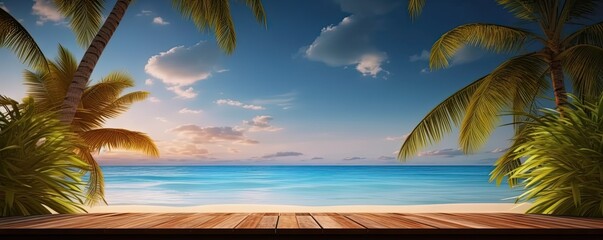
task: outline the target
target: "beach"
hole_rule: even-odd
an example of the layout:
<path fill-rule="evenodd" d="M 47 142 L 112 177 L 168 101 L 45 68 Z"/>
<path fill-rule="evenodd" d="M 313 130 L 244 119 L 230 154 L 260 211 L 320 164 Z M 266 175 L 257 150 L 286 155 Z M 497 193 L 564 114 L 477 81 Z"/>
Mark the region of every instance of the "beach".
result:
<path fill-rule="evenodd" d="M 105 213 L 109 212 L 130 213 L 201 213 L 215 212 L 216 213 L 243 213 L 266 212 L 334 212 L 341 213 L 348 212 L 361 213 L 365 212 L 380 213 L 431 213 L 435 212 L 456 213 L 524 213 L 531 205 L 526 203 L 521 204 L 505 203 L 457 203 L 455 204 L 437 204 L 415 205 L 349 205 L 325 206 L 276 205 L 264 204 L 220 204 L 204 205 L 181 207 L 161 206 L 147 205 L 121 205 L 99 206 L 89 207 L 85 209 L 90 213 Z"/>

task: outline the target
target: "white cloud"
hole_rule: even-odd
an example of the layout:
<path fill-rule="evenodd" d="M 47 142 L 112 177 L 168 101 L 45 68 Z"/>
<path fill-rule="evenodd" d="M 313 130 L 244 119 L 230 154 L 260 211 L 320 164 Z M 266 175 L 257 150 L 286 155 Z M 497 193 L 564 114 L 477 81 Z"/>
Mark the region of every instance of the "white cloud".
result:
<path fill-rule="evenodd" d="M 490 153 L 498 153 L 505 152 L 510 148 L 496 148 L 492 150 L 491 149 Z"/>
<path fill-rule="evenodd" d="M 396 141 L 405 140 L 409 135 L 410 134 L 405 134 L 401 136 L 387 136 L 385 139 L 385 140 L 390 141 Z"/>
<path fill-rule="evenodd" d="M 425 68 L 421 69 L 420 73 L 426 74 L 430 72 L 428 68 Z"/>
<path fill-rule="evenodd" d="M 409 57 L 410 62 L 421 61 L 428 61 L 430 57 L 430 52 L 426 50 L 421 50 L 423 51 L 419 54 L 415 54 Z"/>
<path fill-rule="evenodd" d="M 145 85 L 149 85 L 149 86 L 154 84 L 153 80 L 149 78 L 145 80 Z"/>
<path fill-rule="evenodd" d="M 34 0 L 34 4 L 32 7 L 32 14 L 38 16 L 38 21 L 37 19 L 36 24 L 40 26 L 49 21 L 55 22 L 56 23 L 60 23 L 64 22 L 64 17 L 60 13 L 56 7 L 54 3 L 49 0 Z"/>
<path fill-rule="evenodd" d="M 170 23 L 166 21 L 161 17 L 156 17 L 154 18 L 153 19 L 153 23 L 159 25 L 166 25 L 170 24 Z"/>
<path fill-rule="evenodd" d="M 262 158 L 266 159 L 270 158 L 283 157 L 297 156 L 301 156 L 304 154 L 299 152 L 287 151 L 289 152 L 279 152 L 272 154 L 265 155 L 260 158 Z"/>
<path fill-rule="evenodd" d="M 156 117 L 155 119 L 161 122 L 168 122 L 168 120 L 162 117 Z"/>
<path fill-rule="evenodd" d="M 475 61 L 481 58 L 485 55 L 484 51 L 480 49 L 475 47 L 466 46 L 457 51 L 457 52 L 451 60 L 450 65 L 451 67 Z"/>
<path fill-rule="evenodd" d="M 231 71 L 228 69 L 220 69 L 216 70 L 217 73 L 221 73 Z"/>
<path fill-rule="evenodd" d="M 293 101 L 294 101 L 297 94 L 294 92 L 290 92 L 282 94 L 281 94 L 266 98 L 262 99 L 256 99 L 252 101 L 253 104 L 262 105 L 274 105 L 279 107 L 283 109 L 284 110 L 291 109 L 293 106 Z"/>
<path fill-rule="evenodd" d="M 393 160 L 397 159 L 395 157 L 387 156 L 381 156 L 376 159 L 381 160 Z"/>
<path fill-rule="evenodd" d="M 382 62 L 387 58 L 382 53 L 381 55 L 377 54 L 368 54 L 361 57 L 360 61 L 356 67 L 356 71 L 357 70 L 364 76 L 370 76 L 375 77 L 383 70 L 381 67 Z"/>
<path fill-rule="evenodd" d="M 135 15 L 138 16 L 149 16 L 153 14 L 153 12 L 149 10 L 141 10 L 141 12 Z"/>
<path fill-rule="evenodd" d="M 202 110 L 194 110 L 186 108 L 184 108 L 178 111 L 180 112 L 178 113 L 183 114 L 198 114 L 202 113 Z"/>
<path fill-rule="evenodd" d="M 216 69 L 220 54 L 219 50 L 215 44 L 202 41 L 190 47 L 178 46 L 172 48 L 165 52 L 160 53 L 151 57 L 145 66 L 146 73 L 161 81 L 166 85 L 168 90 L 172 91 L 182 98 L 194 98 L 197 94 L 190 85 L 202 80 L 208 79 Z"/>
<path fill-rule="evenodd" d="M 161 102 L 161 100 L 155 97 L 151 97 L 150 96 L 149 101 L 153 103 L 157 103 Z"/>
<path fill-rule="evenodd" d="M 10 12 L 8 8 L 5 6 L 4 2 L 0 2 L 0 8 L 7 12 Z"/>
<path fill-rule="evenodd" d="M 427 156 L 425 157 L 434 156 L 452 157 L 457 156 L 464 155 L 464 153 L 459 149 L 446 148 L 444 149 L 439 149 L 428 151 L 422 152 L 417 155 L 420 156 Z"/>
<path fill-rule="evenodd" d="M 387 59 L 387 54 L 378 50 L 372 46 L 371 40 L 372 32 L 375 27 L 374 21 L 370 19 L 352 15 L 344 18 L 337 26 L 331 25 L 323 28 L 319 36 L 310 45 L 305 48 L 304 54 L 307 59 L 322 62 L 330 66 L 343 66 L 356 65 L 356 69 L 365 76 L 376 76 L 381 72 L 385 72 L 381 66 Z"/>
<path fill-rule="evenodd" d="M 348 157 L 346 158 L 341 159 L 345 161 L 361 160 L 367 159 L 364 157 Z"/>
<path fill-rule="evenodd" d="M 195 156 L 206 155 L 210 152 L 206 149 L 199 148 L 196 144 L 194 144 L 185 142 L 181 142 L 175 141 L 176 142 L 171 142 L 167 144 L 164 144 L 168 146 L 162 146 L 162 148 L 166 150 L 168 154 L 178 155 L 183 156 Z"/>
<path fill-rule="evenodd" d="M 250 104 L 245 104 L 239 101 L 230 99 L 220 99 L 216 101 L 216 104 L 221 105 L 225 105 L 239 107 L 246 109 L 255 110 L 264 110 L 266 109 L 262 106 Z"/>
<path fill-rule="evenodd" d="M 195 144 L 202 144 L 224 142 L 228 142 L 242 144 L 257 144 L 258 141 L 246 138 L 243 131 L 232 127 L 201 127 L 197 125 L 182 125 L 175 128 L 167 130 L 168 132 L 172 132 L 177 134 L 181 138 Z"/>
<path fill-rule="evenodd" d="M 315 157 L 311 158 L 311 160 L 322 160 L 325 158 L 321 157 Z"/>
<path fill-rule="evenodd" d="M 251 121 L 243 121 L 245 125 L 249 126 L 249 131 L 252 132 L 258 132 L 265 131 L 272 132 L 282 130 L 282 128 L 278 128 L 271 125 L 270 122 L 274 119 L 270 116 L 262 115 L 263 116 L 258 116 L 254 117 Z"/>

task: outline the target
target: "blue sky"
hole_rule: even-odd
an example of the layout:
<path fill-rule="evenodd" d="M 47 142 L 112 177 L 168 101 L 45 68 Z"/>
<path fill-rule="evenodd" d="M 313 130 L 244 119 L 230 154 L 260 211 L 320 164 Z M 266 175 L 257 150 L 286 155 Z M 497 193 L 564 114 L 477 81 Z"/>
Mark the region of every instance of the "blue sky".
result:
<path fill-rule="evenodd" d="M 456 1 L 428 1 L 423 14 L 412 23 L 406 11 L 406 1 L 379 0 L 375 1 L 344 0 L 304 1 L 273 1 L 264 1 L 268 27 L 258 24 L 244 4 L 233 2 L 232 10 L 237 36 L 237 46 L 233 55 L 226 55 L 216 47 L 213 35 L 207 32 L 200 32 L 172 8 L 170 1 L 136 1 L 130 7 L 93 73 L 92 81 L 98 80 L 112 71 L 125 71 L 135 78 L 137 86 L 131 89 L 152 92 L 149 100 L 134 104 L 129 112 L 107 123 L 106 127 L 117 127 L 146 132 L 158 143 L 162 156 L 158 159 L 148 159 L 140 154 L 115 150 L 102 152 L 98 158 L 104 164 L 400 164 L 395 158 L 403 138 L 428 111 L 452 93 L 490 71 L 509 55 L 497 55 L 473 48 L 463 49 L 453 60 L 450 68 L 431 72 L 428 68 L 427 53 L 439 36 L 452 28 L 465 23 L 484 22 L 525 26 L 493 1 L 474 0 Z M 83 54 L 67 24 L 49 1 L 29 1 L 3 0 L 0 6 L 6 9 L 28 29 L 49 58 L 55 58 L 58 44 L 65 46 L 79 59 Z M 512 129 L 502 128 L 495 132 L 481 152 L 470 156 L 461 155 L 456 142 L 458 136 L 455 132 L 438 144 L 430 147 L 405 164 L 489 164 L 501 154 L 495 150 L 505 149 Z M 0 93 L 18 99 L 26 95 L 21 75 L 25 68 L 11 52 L 1 48 L 0 55 L 2 77 Z M 115 2 L 109 0 L 106 5 L 107 13 Z"/>

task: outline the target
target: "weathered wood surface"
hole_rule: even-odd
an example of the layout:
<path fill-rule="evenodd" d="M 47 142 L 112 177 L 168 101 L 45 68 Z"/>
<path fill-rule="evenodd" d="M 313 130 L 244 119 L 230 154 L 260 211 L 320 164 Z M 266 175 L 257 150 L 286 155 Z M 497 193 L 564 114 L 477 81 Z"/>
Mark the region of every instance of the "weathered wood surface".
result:
<path fill-rule="evenodd" d="M 603 219 L 566 217 L 525 214 L 497 213 L 465 213 L 461 214 L 451 213 L 434 213 L 412 214 L 390 213 L 100 213 L 96 214 L 62 215 L 49 215 L 0 218 L 0 239 L 39 236 L 51 237 L 55 236 L 92 237 L 129 238 L 138 236 L 145 239 L 166 238 L 189 238 L 200 235 L 218 235 L 224 238 L 239 236 L 260 236 L 281 239 L 328 236 L 329 239 L 343 238 L 348 239 L 394 239 L 402 236 L 408 239 L 435 239 L 439 236 L 447 236 L 446 239 L 459 239 L 475 236 L 489 237 L 493 239 L 516 236 L 547 237 L 569 236 L 573 238 L 603 236 Z"/>

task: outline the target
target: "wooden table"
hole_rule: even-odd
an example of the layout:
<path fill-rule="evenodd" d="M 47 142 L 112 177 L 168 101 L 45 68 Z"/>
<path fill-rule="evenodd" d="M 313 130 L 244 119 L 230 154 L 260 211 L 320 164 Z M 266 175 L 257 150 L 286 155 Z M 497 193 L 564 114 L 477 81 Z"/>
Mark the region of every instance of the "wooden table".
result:
<path fill-rule="evenodd" d="M 522 239 L 521 237 L 532 239 L 549 239 L 563 237 L 569 239 L 597 239 L 603 236 L 603 219 L 589 218 L 562 217 L 528 214 L 494 213 L 432 213 L 414 214 L 392 213 L 96 213 L 98 214 L 46 215 L 0 218 L 0 239 L 24 239 L 28 238 L 51 239 L 141 239 L 248 239 L 252 238 L 271 239 L 408 239 Z"/>

